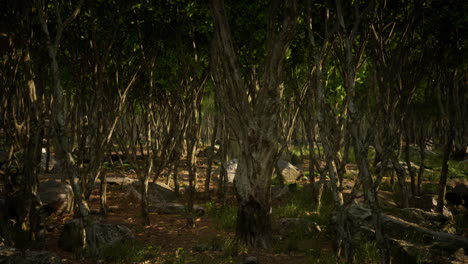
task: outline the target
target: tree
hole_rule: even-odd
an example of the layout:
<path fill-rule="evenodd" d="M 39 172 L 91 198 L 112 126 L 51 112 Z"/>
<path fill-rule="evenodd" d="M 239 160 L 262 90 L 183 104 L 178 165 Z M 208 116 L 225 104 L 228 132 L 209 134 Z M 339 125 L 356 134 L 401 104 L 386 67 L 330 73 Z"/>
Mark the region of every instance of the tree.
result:
<path fill-rule="evenodd" d="M 216 88 L 220 92 L 218 96 L 229 125 L 240 145 L 240 152 L 239 163 L 235 181 L 236 193 L 239 205 L 236 232 L 237 241 L 255 246 L 269 247 L 271 234 L 270 209 L 270 190 L 271 178 L 277 154 L 279 135 L 277 120 L 279 116 L 282 81 L 283 62 L 293 37 L 297 21 L 297 1 L 273 1 L 269 8 L 267 26 L 266 52 L 262 79 L 258 80 L 260 84 L 254 94 L 250 99 L 239 67 L 238 60 L 225 10 L 224 1 L 212 0 L 211 5 L 214 21 L 214 37 L 212 55 L 212 67 Z M 276 19 L 281 9 L 284 13 L 281 25 L 278 25 Z"/>

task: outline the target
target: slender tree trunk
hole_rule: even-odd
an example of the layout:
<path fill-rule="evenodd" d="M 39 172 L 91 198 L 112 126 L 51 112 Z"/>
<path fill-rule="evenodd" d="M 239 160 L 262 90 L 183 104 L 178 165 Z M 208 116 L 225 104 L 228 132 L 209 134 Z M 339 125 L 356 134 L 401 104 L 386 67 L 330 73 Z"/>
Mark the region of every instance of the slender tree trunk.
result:
<path fill-rule="evenodd" d="M 100 213 L 103 215 L 107 215 L 107 180 L 106 171 L 105 173 L 104 171 L 100 173 Z"/>
<path fill-rule="evenodd" d="M 413 198 L 416 196 L 416 177 L 415 172 L 412 167 L 410 157 L 410 141 L 408 127 L 405 132 L 405 145 L 404 150 L 405 148 L 405 157 L 406 163 L 410 177 L 411 189 L 411 194 Z"/>
<path fill-rule="evenodd" d="M 452 148 L 452 145 L 455 132 L 453 128 L 453 126 L 449 125 L 449 130 L 446 137 L 443 156 L 441 172 L 439 182 L 439 189 L 437 202 L 436 211 L 438 213 L 443 213 L 444 204 L 445 202 L 446 188 L 448 169 L 449 167 L 448 162 Z"/>
<path fill-rule="evenodd" d="M 421 190 L 422 180 L 424 172 L 424 167 L 425 167 L 424 163 L 426 154 L 425 153 L 425 138 L 424 136 L 420 136 L 422 137 L 419 142 L 419 147 L 420 161 L 417 182 L 417 187 L 418 195 L 422 195 Z"/>
<path fill-rule="evenodd" d="M 215 157 L 216 152 L 215 151 L 215 146 L 217 135 L 219 119 L 218 118 L 218 114 L 215 113 L 214 116 L 215 121 L 214 122 L 213 132 L 211 136 L 211 150 L 208 157 L 208 161 L 206 174 L 205 187 L 205 192 L 208 198 L 209 196 L 210 198 L 210 184 L 212 171 L 212 167 L 213 161 Z"/>
<path fill-rule="evenodd" d="M 181 195 L 180 194 L 180 188 L 178 178 L 178 170 L 180 157 L 176 159 L 173 166 L 173 172 L 174 186 L 174 190 L 177 196 Z"/>

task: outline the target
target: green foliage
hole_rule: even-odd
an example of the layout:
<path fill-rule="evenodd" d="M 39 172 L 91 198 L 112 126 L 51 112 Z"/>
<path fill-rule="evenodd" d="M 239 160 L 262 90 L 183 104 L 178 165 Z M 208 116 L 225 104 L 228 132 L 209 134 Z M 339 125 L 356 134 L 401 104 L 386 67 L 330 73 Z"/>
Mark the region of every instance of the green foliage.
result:
<path fill-rule="evenodd" d="M 307 192 L 302 185 L 290 184 L 288 186 L 292 194 L 290 198 L 285 202 L 287 203 L 280 204 L 277 208 L 273 208 L 272 216 L 276 218 L 300 218 L 306 216 L 306 213 L 312 211 L 311 198 L 312 194 Z"/>
<path fill-rule="evenodd" d="M 374 241 L 370 241 L 364 242 L 365 241 L 361 241 L 357 243 L 356 242 L 356 247 L 354 252 L 355 258 L 355 262 L 358 263 L 368 264 L 379 263 L 380 253 L 376 243 Z"/>
<path fill-rule="evenodd" d="M 126 240 L 121 242 L 107 248 L 100 252 L 99 257 L 104 263 L 116 263 L 121 264 L 142 262 L 148 260 L 152 260 L 157 259 L 160 255 L 160 247 L 147 246 L 136 240 Z"/>
<path fill-rule="evenodd" d="M 212 218 L 215 225 L 218 229 L 222 229 L 231 231 L 235 229 L 237 218 L 237 208 L 230 206 L 219 207 L 218 209 L 217 205 L 213 202 L 208 202 L 204 205 L 207 210 L 207 214 Z"/>

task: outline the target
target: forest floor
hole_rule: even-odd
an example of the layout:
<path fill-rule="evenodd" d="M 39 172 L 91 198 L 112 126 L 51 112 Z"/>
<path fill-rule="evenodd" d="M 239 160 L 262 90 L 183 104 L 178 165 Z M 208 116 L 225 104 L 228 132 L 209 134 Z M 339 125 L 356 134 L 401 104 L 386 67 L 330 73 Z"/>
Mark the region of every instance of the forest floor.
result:
<path fill-rule="evenodd" d="M 260 263 L 278 264 L 289 263 L 336 263 L 332 251 L 332 231 L 329 222 L 329 218 L 332 208 L 331 198 L 324 194 L 323 208 L 320 215 L 313 215 L 312 211 L 306 205 L 310 201 L 303 196 L 308 194 L 303 190 L 294 198 L 289 201 L 277 201 L 272 204 L 273 210 L 272 217 L 274 221 L 282 217 L 292 217 L 303 216 L 310 217 L 320 225 L 322 231 L 317 233 L 295 234 L 289 237 L 281 237 L 278 233 L 273 234 L 273 243 L 272 248 L 268 250 L 253 248 L 239 248 L 234 245 L 236 206 L 235 198 L 231 189 L 226 208 L 220 208 L 217 197 L 213 192 L 208 199 L 203 190 L 206 165 L 202 158 L 198 170 L 200 174 L 197 185 L 198 195 L 194 204 L 204 205 L 207 209 L 207 214 L 197 219 L 195 228 L 186 228 L 186 219 L 184 215 L 171 215 L 156 213 L 150 213 L 151 226 L 143 226 L 140 214 L 140 205 L 138 201 L 126 195 L 126 187 L 115 185 L 109 185 L 107 202 L 110 209 L 107 216 L 93 214 L 93 218 L 98 222 L 126 225 L 135 235 L 135 241 L 123 244 L 104 253 L 101 263 L 162 263 L 166 264 L 189 263 L 241 263 L 246 256 L 255 256 Z M 55 252 L 61 257 L 63 263 L 96 263 L 87 258 L 81 258 L 75 254 L 61 250 L 58 246 L 58 239 L 64 222 L 72 218 L 71 213 L 58 216 L 53 215 L 47 219 L 48 223 L 57 226 L 53 231 L 48 233 L 47 242 L 47 250 Z M 373 242 L 361 244 L 357 252 L 360 263 L 378 263 L 378 250 Z M 128 170 L 112 168 L 106 171 L 108 176 L 121 175 L 136 179 L 136 175 Z M 99 192 L 96 188 L 90 197 L 89 206 L 93 212 L 99 212 Z M 395 195 L 391 191 L 382 191 L 383 202 L 392 207 L 398 207 L 394 200 Z M 186 185 L 187 171 L 182 167 L 179 173 L 182 186 Z M 436 181 L 425 181 L 425 188 L 431 188 L 436 185 Z M 44 180 L 57 177 L 57 175 L 43 174 L 39 179 Z M 306 159 L 299 167 L 305 171 L 309 167 Z M 347 180 L 353 182 L 352 173 Z M 184 203 L 183 195 L 178 202 Z M 166 178 L 162 177 L 161 182 L 165 182 Z M 354 165 L 350 164 L 351 172 Z M 212 189 L 217 189 L 213 183 Z"/>
<path fill-rule="evenodd" d="M 231 190 L 227 203 L 230 209 L 224 216 L 209 214 L 197 218 L 195 228 L 186 228 L 186 216 L 155 213 L 150 214 L 151 226 L 142 226 L 140 202 L 126 195 L 126 187 L 115 185 L 108 185 L 107 200 L 110 209 L 107 216 L 93 214 L 93 219 L 99 222 L 125 225 L 132 231 L 136 239 L 136 243 L 118 248 L 119 252 L 111 252 L 105 257 L 104 262 L 109 263 L 133 263 L 135 259 L 144 259 L 145 255 L 151 259 L 141 261 L 140 263 L 202 263 L 241 263 L 246 256 L 255 256 L 260 263 L 282 264 L 287 263 L 311 263 L 310 254 L 304 253 L 304 250 L 312 248 L 320 254 L 326 256 L 332 255 L 331 240 L 322 235 L 313 239 L 304 239 L 300 241 L 301 245 L 292 245 L 293 249 L 288 249 L 287 241 L 270 250 L 254 248 L 238 248 L 234 247 L 235 199 Z M 63 214 L 59 216 L 53 215 L 47 219 L 47 224 L 57 226 L 53 231 L 48 233 L 47 242 L 47 250 L 55 252 L 61 257 L 63 263 L 95 263 L 89 259 L 81 258 L 73 253 L 64 251 L 58 247 L 58 240 L 61 232 L 61 228 L 66 221 L 72 218 L 72 214 Z M 220 208 L 216 194 L 210 194 L 211 198 L 207 199 L 203 189 L 205 178 L 203 177 L 205 169 L 202 165 L 199 169 L 201 177 L 199 177 L 197 186 L 198 198 L 195 203 Z M 88 203 L 92 212 L 99 212 L 99 190 L 95 188 Z M 135 173 L 109 170 L 106 175 L 124 175 L 131 178 L 137 178 Z M 185 183 L 187 172 L 182 167 L 179 172 L 182 187 Z M 57 175 L 43 173 L 40 177 L 41 181 L 51 179 L 57 179 Z M 160 181 L 165 183 L 165 177 Z M 184 202 L 183 196 L 179 202 Z M 212 188 L 217 188 L 213 183 Z"/>

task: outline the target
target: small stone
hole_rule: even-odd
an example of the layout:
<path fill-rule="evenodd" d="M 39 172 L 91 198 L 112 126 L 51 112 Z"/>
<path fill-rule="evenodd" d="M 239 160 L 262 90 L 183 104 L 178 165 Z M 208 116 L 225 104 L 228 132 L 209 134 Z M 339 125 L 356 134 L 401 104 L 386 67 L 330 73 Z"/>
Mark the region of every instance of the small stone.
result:
<path fill-rule="evenodd" d="M 256 257 L 252 256 L 249 256 L 245 258 L 243 264 L 257 264 L 259 263 Z"/>

